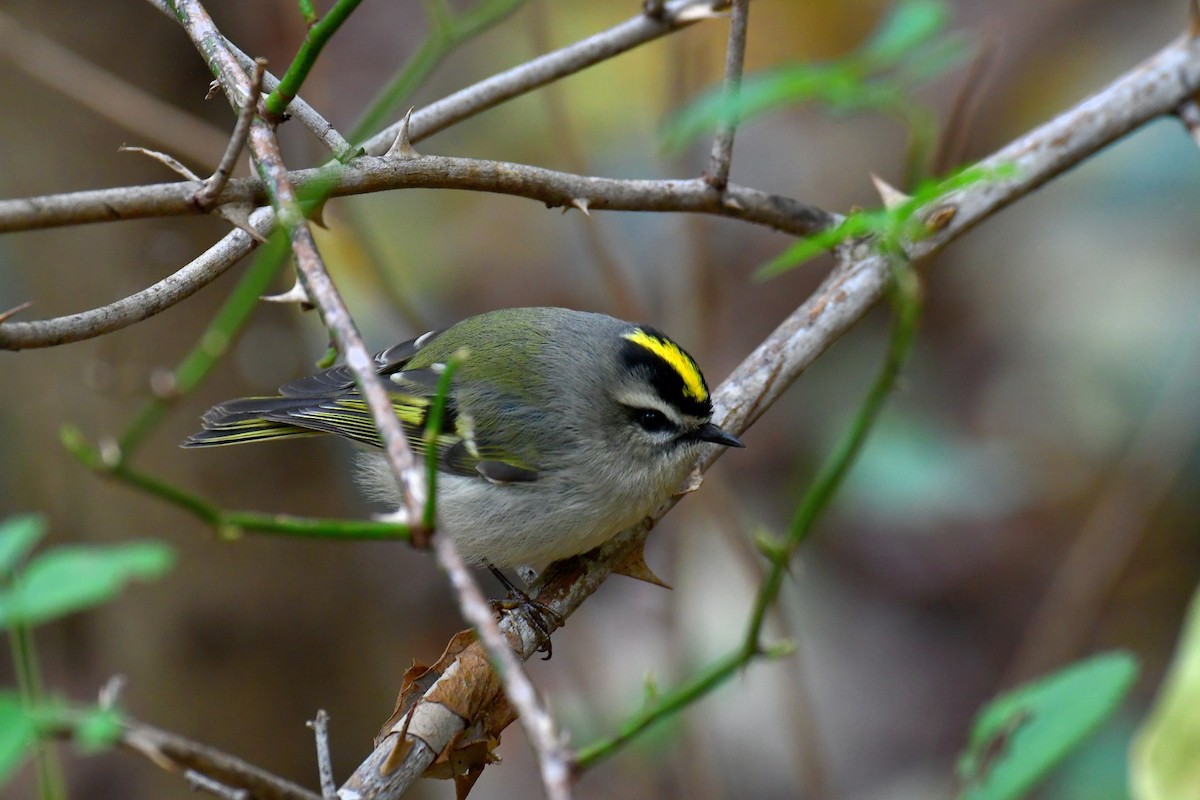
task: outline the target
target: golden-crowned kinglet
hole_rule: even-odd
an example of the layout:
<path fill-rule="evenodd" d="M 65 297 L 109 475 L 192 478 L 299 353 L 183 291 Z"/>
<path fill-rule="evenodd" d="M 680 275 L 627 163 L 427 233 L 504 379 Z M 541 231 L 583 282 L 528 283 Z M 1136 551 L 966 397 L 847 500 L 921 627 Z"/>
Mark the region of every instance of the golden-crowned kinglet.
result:
<path fill-rule="evenodd" d="M 504 567 L 530 566 L 538 570 L 556 560 L 585 552 L 642 519 L 683 485 L 704 443 L 741 447 L 742 441 L 711 423 L 712 407 L 706 382 L 691 356 L 658 331 L 603 315 L 556 308 L 517 308 L 487 312 L 390 348 L 375 357 L 379 377 L 387 383 L 394 407 L 415 452 L 423 454 L 425 418 L 435 396 L 443 363 L 464 352 L 453 378 L 438 439 L 437 515 L 439 528 L 451 534 L 466 561 Z M 339 366 L 281 386 L 279 396 L 236 399 L 217 405 L 203 416 L 204 430 L 186 439 L 185 447 L 215 446 L 331 432 L 376 447 L 382 443 L 347 367 Z M 398 503 L 396 484 L 381 455 L 364 458 L 361 481 L 373 495 Z"/>

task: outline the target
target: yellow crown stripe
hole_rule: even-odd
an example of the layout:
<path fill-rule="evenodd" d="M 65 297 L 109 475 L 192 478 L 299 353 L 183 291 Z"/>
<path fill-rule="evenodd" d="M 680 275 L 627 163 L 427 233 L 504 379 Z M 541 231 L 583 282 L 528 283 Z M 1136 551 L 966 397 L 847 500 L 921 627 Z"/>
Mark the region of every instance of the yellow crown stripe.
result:
<path fill-rule="evenodd" d="M 678 373 L 683 382 L 686 395 L 699 402 L 708 400 L 708 393 L 702 376 L 696 364 L 686 352 L 673 342 L 650 334 L 640 328 L 624 334 L 624 338 L 652 352 Z"/>

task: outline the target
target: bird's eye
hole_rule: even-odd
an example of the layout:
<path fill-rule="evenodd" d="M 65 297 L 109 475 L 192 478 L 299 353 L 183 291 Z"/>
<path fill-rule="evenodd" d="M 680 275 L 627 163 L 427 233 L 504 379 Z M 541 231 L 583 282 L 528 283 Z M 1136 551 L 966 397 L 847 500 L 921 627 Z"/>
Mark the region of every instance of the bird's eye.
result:
<path fill-rule="evenodd" d="M 674 426 L 670 419 L 662 412 L 654 409 L 640 409 L 635 412 L 635 420 L 642 428 L 648 432 L 661 432 L 673 428 Z"/>

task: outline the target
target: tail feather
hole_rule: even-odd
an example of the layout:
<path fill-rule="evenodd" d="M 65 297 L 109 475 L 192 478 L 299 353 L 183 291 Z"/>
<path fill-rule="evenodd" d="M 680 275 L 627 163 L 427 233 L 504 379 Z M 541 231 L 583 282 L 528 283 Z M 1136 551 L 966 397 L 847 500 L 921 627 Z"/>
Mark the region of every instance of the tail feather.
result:
<path fill-rule="evenodd" d="M 268 417 L 306 408 L 311 405 L 311 400 L 277 397 L 253 397 L 233 400 L 214 406 L 202 416 L 203 430 L 193 434 L 184 440 L 182 447 L 204 447 L 237 444 L 273 439 L 301 437 L 319 435 L 316 431 Z"/>
<path fill-rule="evenodd" d="M 186 448 L 221 446 L 274 439 L 303 437 L 319 435 L 320 432 L 274 421 L 257 419 L 218 429 L 206 429 L 190 435 L 180 445 Z"/>

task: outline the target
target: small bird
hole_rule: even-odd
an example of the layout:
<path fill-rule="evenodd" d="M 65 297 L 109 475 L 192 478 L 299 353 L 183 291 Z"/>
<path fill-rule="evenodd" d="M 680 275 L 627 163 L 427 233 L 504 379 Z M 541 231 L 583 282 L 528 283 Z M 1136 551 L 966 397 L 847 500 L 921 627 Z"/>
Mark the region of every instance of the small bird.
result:
<path fill-rule="evenodd" d="M 689 354 L 656 329 L 596 313 L 545 307 L 503 309 L 471 317 L 441 331 L 431 331 L 376 355 L 377 376 L 385 383 L 411 448 L 422 458 L 426 420 L 448 359 L 457 361 L 435 445 L 438 469 L 436 506 L 438 528 L 452 536 L 463 558 L 470 563 L 541 570 L 549 563 L 588 551 L 642 519 L 682 487 L 703 447 L 708 444 L 743 447 L 741 440 L 712 423 L 713 408 L 705 378 Z M 203 417 L 203 430 L 186 439 L 184 447 L 205 447 L 332 433 L 378 448 L 382 442 L 347 366 L 337 366 L 279 387 L 279 396 L 234 399 L 211 408 Z M 360 461 L 359 480 L 370 495 L 399 506 L 399 492 L 383 455 L 373 452 Z"/>

